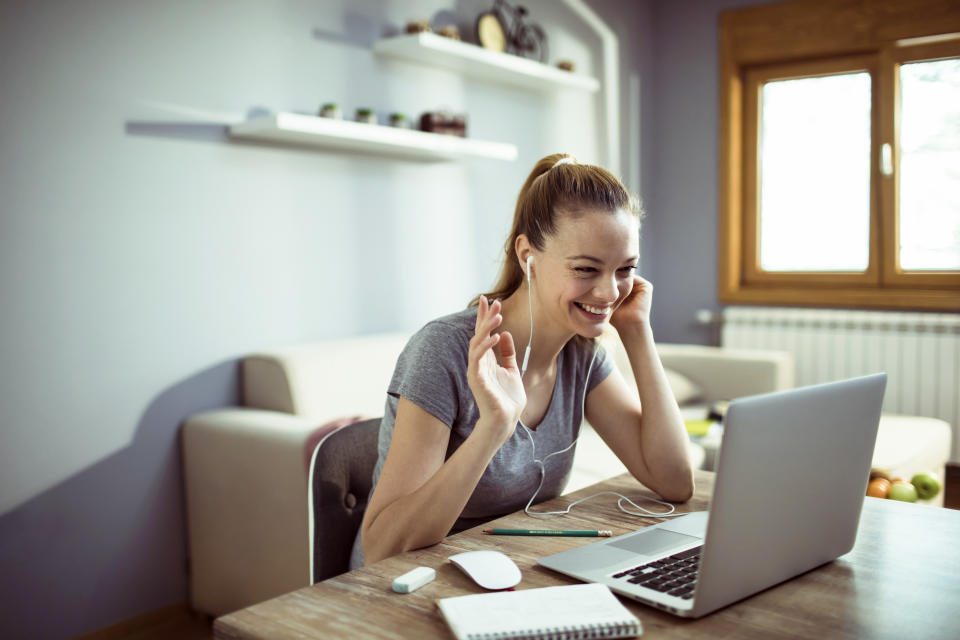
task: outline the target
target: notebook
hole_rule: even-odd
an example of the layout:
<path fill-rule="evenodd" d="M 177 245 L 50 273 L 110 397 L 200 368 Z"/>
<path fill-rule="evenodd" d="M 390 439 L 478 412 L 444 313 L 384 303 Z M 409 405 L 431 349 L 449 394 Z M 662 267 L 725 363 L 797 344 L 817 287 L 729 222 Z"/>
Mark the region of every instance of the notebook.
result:
<path fill-rule="evenodd" d="M 608 588 L 601 584 L 581 584 L 512 591 L 503 591 L 439 599 L 437 605 L 458 640 L 504 640 L 512 638 L 549 638 L 559 640 L 569 638 L 633 638 L 643 633 L 640 620 L 624 607 Z"/>
<path fill-rule="evenodd" d="M 886 382 L 886 374 L 879 374 L 735 400 L 728 407 L 710 511 L 698 512 L 539 559 L 538 564 L 581 580 L 608 585 L 613 592 L 684 617 L 699 617 L 831 561 L 853 548 L 864 498 Z"/>

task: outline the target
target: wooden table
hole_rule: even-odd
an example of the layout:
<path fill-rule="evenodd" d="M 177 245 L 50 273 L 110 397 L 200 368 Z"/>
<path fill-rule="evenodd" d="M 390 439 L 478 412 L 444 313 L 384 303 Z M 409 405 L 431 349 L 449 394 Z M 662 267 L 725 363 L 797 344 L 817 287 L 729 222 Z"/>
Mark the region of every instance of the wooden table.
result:
<path fill-rule="evenodd" d="M 644 622 L 644 638 L 769 638 L 773 637 L 840 638 L 960 638 L 960 511 L 867 498 L 854 550 L 835 561 L 698 620 L 682 619 L 624 598 L 622 602 Z M 483 592 L 447 560 L 448 556 L 467 550 L 498 549 L 510 556 L 524 573 L 518 590 L 577 582 L 535 564 L 537 557 L 596 541 L 590 538 L 485 536 L 478 527 L 453 536 L 433 547 L 406 553 L 218 618 L 214 625 L 216 639 L 353 638 L 453 638 L 434 603 L 439 598 Z M 574 507 L 571 515 L 534 518 L 519 512 L 493 522 L 493 526 L 508 528 L 612 529 L 616 536 L 656 522 L 621 514 L 613 496 L 604 496 Z M 652 495 L 627 473 L 538 506 L 542 510 L 553 510 L 602 490 L 614 490 L 629 496 Z M 390 589 L 394 578 L 421 564 L 437 569 L 437 580 L 410 594 L 396 594 Z M 677 508 L 683 512 L 707 508 L 713 485 L 713 473 L 697 471 L 697 492 L 691 501 Z"/>

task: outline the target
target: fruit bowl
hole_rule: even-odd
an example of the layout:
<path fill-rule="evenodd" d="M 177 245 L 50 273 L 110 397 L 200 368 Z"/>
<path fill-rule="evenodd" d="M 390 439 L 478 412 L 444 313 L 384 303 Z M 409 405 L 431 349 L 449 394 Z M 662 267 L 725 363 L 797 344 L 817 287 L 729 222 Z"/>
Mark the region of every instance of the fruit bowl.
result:
<path fill-rule="evenodd" d="M 866 495 L 870 497 L 892 499 L 907 502 L 924 502 L 932 500 L 938 496 L 942 488 L 941 483 L 936 474 L 929 472 L 922 472 L 914 474 L 909 481 L 901 477 L 892 477 L 887 470 L 879 468 L 872 468 L 870 474 L 867 487 Z"/>

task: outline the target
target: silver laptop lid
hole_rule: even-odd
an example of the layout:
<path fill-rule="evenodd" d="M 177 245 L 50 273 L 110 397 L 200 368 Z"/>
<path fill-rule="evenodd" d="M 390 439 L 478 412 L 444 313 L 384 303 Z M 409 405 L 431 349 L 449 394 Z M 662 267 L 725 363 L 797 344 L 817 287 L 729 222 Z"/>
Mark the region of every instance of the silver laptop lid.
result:
<path fill-rule="evenodd" d="M 703 615 L 832 560 L 853 549 L 875 443 L 887 374 L 882 373 L 848 380 L 734 400 L 728 408 L 694 606 L 693 616 Z"/>

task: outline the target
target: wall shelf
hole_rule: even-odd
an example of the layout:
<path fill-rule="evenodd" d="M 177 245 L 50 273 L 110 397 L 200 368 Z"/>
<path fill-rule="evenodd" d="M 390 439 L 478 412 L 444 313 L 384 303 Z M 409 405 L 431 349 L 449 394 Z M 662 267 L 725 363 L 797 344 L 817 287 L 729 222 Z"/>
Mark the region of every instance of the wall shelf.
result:
<path fill-rule="evenodd" d="M 565 71 L 522 57 L 488 50 L 477 46 L 427 32 L 417 34 L 401 35 L 379 40 L 374 45 L 373 50 L 377 55 L 396 58 L 445 69 L 495 82 L 544 91 L 562 88 L 568 88 L 595 93 L 601 86 L 596 78 Z"/>
<path fill-rule="evenodd" d="M 230 126 L 230 135 L 235 138 L 256 140 L 270 143 L 342 149 L 421 160 L 452 160 L 474 157 L 511 161 L 517 159 L 517 146 L 510 144 L 484 141 L 405 129 L 290 113 L 278 113 L 270 115 L 258 117 Z"/>

